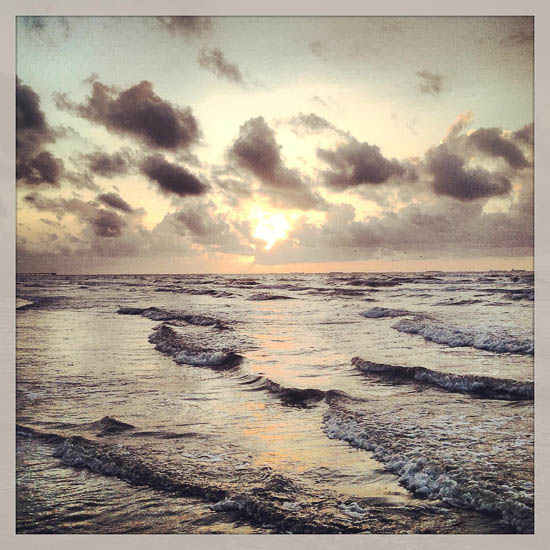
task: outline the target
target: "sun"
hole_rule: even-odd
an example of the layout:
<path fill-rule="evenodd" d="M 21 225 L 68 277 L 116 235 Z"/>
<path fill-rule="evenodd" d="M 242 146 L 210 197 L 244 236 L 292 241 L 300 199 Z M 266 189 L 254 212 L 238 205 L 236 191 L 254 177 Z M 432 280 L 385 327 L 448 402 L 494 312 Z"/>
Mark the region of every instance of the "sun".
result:
<path fill-rule="evenodd" d="M 260 219 L 254 231 L 253 236 L 266 242 L 264 249 L 266 250 L 270 250 L 276 241 L 286 238 L 290 228 L 290 224 L 287 218 L 282 213 L 274 213 L 272 214 L 264 214 Z"/>

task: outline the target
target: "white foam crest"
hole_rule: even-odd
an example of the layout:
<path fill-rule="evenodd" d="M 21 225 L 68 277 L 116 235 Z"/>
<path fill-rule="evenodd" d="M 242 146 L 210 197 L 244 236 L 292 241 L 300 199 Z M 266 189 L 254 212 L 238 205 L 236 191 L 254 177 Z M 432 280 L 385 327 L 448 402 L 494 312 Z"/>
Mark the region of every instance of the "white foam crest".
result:
<path fill-rule="evenodd" d="M 352 364 L 366 373 L 384 377 L 403 379 L 407 381 L 418 382 L 441 388 L 452 392 L 469 393 L 491 398 L 517 400 L 526 399 L 531 401 L 534 397 L 534 384 L 530 382 L 525 382 L 508 379 L 470 375 L 463 375 L 431 370 L 423 367 L 409 367 L 377 363 L 363 360 L 357 356 L 352 359 Z"/>
<path fill-rule="evenodd" d="M 343 512 L 345 514 L 351 518 L 361 520 L 368 510 L 363 509 L 358 503 L 354 502 L 348 504 L 341 504 L 339 507 Z"/>
<path fill-rule="evenodd" d="M 391 327 L 401 332 L 422 335 L 426 340 L 452 347 L 472 347 L 477 349 L 499 353 L 513 353 L 529 355 L 534 354 L 534 343 L 532 339 L 522 339 L 503 334 L 498 334 L 485 330 L 460 329 L 450 326 L 432 322 L 423 317 L 416 317 L 412 319 L 402 319 Z"/>
<path fill-rule="evenodd" d="M 224 499 L 210 506 L 211 510 L 220 512 L 223 511 L 239 511 L 243 509 L 243 504 L 236 500 L 228 499 Z"/>
<path fill-rule="evenodd" d="M 519 532 L 533 532 L 533 510 L 521 501 L 532 501 L 532 493 L 527 486 L 519 491 L 503 485 L 499 494 L 489 488 L 483 487 L 483 483 L 467 477 L 462 467 L 455 463 L 452 472 L 443 472 L 435 465 L 430 464 L 428 460 L 422 456 L 407 454 L 395 454 L 389 449 L 373 440 L 362 425 L 351 416 L 334 410 L 325 415 L 323 428 L 328 438 L 346 441 L 355 447 L 372 452 L 374 458 L 384 464 L 387 469 L 399 476 L 399 482 L 417 496 L 434 500 L 438 499 L 457 507 L 472 509 L 499 517 L 502 524 Z"/>

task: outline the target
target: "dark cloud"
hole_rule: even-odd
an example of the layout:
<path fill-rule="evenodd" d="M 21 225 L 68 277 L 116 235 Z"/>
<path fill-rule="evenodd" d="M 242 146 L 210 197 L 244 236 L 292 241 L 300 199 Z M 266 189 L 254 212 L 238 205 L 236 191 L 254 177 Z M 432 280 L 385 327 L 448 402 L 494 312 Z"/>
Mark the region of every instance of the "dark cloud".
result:
<path fill-rule="evenodd" d="M 125 90 L 119 90 L 96 81 L 92 87 L 92 92 L 85 103 L 77 104 L 70 101 L 65 94 L 56 94 L 56 103 L 58 108 L 70 111 L 84 118 L 101 125 L 112 131 L 137 138 L 149 146 L 161 149 L 176 149 L 189 146 L 198 140 L 200 133 L 198 123 L 189 107 L 181 108 L 164 100 L 154 93 L 152 82 L 144 81 Z"/>
<path fill-rule="evenodd" d="M 80 172 L 70 171 L 66 170 L 63 177 L 75 187 L 81 189 L 85 188 L 95 192 L 100 191 L 101 188 L 94 182 L 93 178 L 90 173 L 86 172 Z"/>
<path fill-rule="evenodd" d="M 323 149 L 317 149 L 317 156 L 330 165 L 333 170 L 323 172 L 324 181 L 329 186 L 343 189 L 365 184 L 380 184 L 385 182 L 393 176 L 403 176 L 406 172 L 405 168 L 395 159 L 389 160 L 384 157 L 377 146 L 359 142 L 354 138 L 349 138 L 348 142 L 331 151 Z"/>
<path fill-rule="evenodd" d="M 270 182 L 276 180 L 275 174 L 282 164 L 280 153 L 281 147 L 277 144 L 273 130 L 268 126 L 262 116 L 249 120 L 240 128 L 239 137 L 234 143 L 229 151 L 230 157 L 238 161 L 238 164 L 247 169 L 259 177 Z"/>
<path fill-rule="evenodd" d="M 203 203 L 197 202 L 186 209 L 166 216 L 165 221 L 170 224 L 177 235 L 186 236 L 191 242 L 208 248 L 213 251 L 219 251 L 230 254 L 237 254 L 254 255 L 254 250 L 249 243 L 242 243 L 238 233 L 233 229 L 224 216 L 216 212 L 213 203 Z"/>
<path fill-rule="evenodd" d="M 322 198 L 311 190 L 296 170 L 291 170 L 285 166 L 280 155 L 281 147 L 277 144 L 273 130 L 268 126 L 262 116 L 249 120 L 240 128 L 239 136 L 228 151 L 229 158 L 256 176 L 262 182 L 262 191 L 269 195 L 273 204 L 305 209 L 324 208 L 324 202 Z"/>
<path fill-rule="evenodd" d="M 16 179 L 21 182 L 33 185 L 42 184 L 58 185 L 63 174 L 64 170 L 62 161 L 43 149 L 46 144 L 56 142 L 56 133 L 48 124 L 45 116 L 40 106 L 40 98 L 30 86 L 24 85 L 17 77 L 16 84 Z"/>
<path fill-rule="evenodd" d="M 97 196 L 96 200 L 106 205 L 111 207 L 122 211 L 127 213 L 131 213 L 134 211 L 129 204 L 123 199 L 115 193 L 104 193 Z"/>
<path fill-rule="evenodd" d="M 486 213 L 483 208 L 485 203 L 479 201 L 461 202 L 448 197 L 434 197 L 430 200 L 416 204 L 410 204 L 397 212 L 389 211 L 379 217 L 370 217 L 358 221 L 353 205 L 331 205 L 321 226 L 303 219 L 297 221 L 289 234 L 289 239 L 279 243 L 268 252 L 258 251 L 255 259 L 258 264 L 269 264 L 361 260 L 381 258 L 386 260 L 394 258 L 399 259 L 438 258 L 444 257 L 467 258 L 490 256 L 530 256 L 533 251 L 532 181 L 527 176 L 521 187 L 521 197 L 505 212 Z"/>
<path fill-rule="evenodd" d="M 23 197 L 23 202 L 33 207 L 39 211 L 46 211 L 54 213 L 59 220 L 67 213 L 67 201 L 64 199 L 51 199 L 43 196 L 38 193 L 34 192 L 28 194 Z"/>
<path fill-rule="evenodd" d="M 83 159 L 86 163 L 91 172 L 104 177 L 111 178 L 117 175 L 122 175 L 127 173 L 129 168 L 128 161 L 128 157 L 120 152 L 110 155 L 100 152 L 95 152 L 82 155 Z"/>
<path fill-rule="evenodd" d="M 532 146 L 534 145 L 534 125 L 535 124 L 531 123 L 524 126 L 512 134 L 513 138 L 526 144 Z"/>
<path fill-rule="evenodd" d="M 443 83 L 446 77 L 447 76 L 437 73 L 433 73 L 424 69 L 423 71 L 419 71 L 415 74 L 420 77 L 421 81 L 419 85 L 421 92 L 428 94 L 435 95 L 433 96 L 440 94 L 443 88 Z"/>
<path fill-rule="evenodd" d="M 475 145 L 479 150 L 488 155 L 494 157 L 500 157 L 505 159 L 512 168 L 517 169 L 528 167 L 529 163 L 519 148 L 511 141 L 502 136 L 502 131 L 497 128 L 481 128 L 468 135 L 469 141 Z"/>
<path fill-rule="evenodd" d="M 114 212 L 102 209 L 97 211 L 96 215 L 91 220 L 91 224 L 96 235 L 102 237 L 119 237 L 122 233 L 123 228 L 127 225 L 124 219 Z"/>
<path fill-rule="evenodd" d="M 77 217 L 81 223 L 87 224 L 93 231 L 96 236 L 103 237 L 119 237 L 127 223 L 123 218 L 114 212 L 99 208 L 96 202 L 92 201 L 83 201 L 77 198 L 66 199 L 61 197 L 53 198 L 46 197 L 38 193 L 34 192 L 23 197 L 23 201 L 39 211 L 53 212 L 60 221 L 67 214 L 71 214 Z"/>
<path fill-rule="evenodd" d="M 161 26 L 169 31 L 173 34 L 182 34 L 186 36 L 195 36 L 199 37 L 209 33 L 212 28 L 212 20 L 210 17 L 200 16 L 158 16 L 157 19 Z"/>
<path fill-rule="evenodd" d="M 244 80 L 242 73 L 238 66 L 238 65 L 229 62 L 225 57 L 223 52 L 218 48 L 209 49 L 205 47 L 202 47 L 198 54 L 197 60 L 200 66 L 211 72 L 217 76 L 238 84 L 242 84 Z"/>
<path fill-rule="evenodd" d="M 148 156 L 141 165 L 141 172 L 152 180 L 158 183 L 162 191 L 166 193 L 173 193 L 182 197 L 184 196 L 204 194 L 208 189 L 200 180 L 181 166 L 168 162 L 162 155 Z"/>
<path fill-rule="evenodd" d="M 44 183 L 57 186 L 64 172 L 63 161 L 55 157 L 45 150 L 35 156 L 26 163 L 19 163 L 16 168 L 16 177 L 26 183 L 32 185 Z"/>
<path fill-rule="evenodd" d="M 426 156 L 427 169 L 433 176 L 433 189 L 436 194 L 449 196 L 464 201 L 470 201 L 476 199 L 509 194 L 511 188 L 511 182 L 507 177 L 501 174 L 493 174 L 481 168 L 473 169 L 466 168 L 464 159 L 451 152 L 447 144 L 443 144 L 429 151 Z"/>

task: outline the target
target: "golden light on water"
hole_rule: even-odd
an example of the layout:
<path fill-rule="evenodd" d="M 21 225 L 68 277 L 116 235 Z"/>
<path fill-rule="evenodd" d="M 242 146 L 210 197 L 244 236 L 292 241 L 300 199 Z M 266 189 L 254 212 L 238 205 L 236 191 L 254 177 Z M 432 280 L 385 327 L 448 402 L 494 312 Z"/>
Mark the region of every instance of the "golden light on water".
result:
<path fill-rule="evenodd" d="M 276 241 L 285 239 L 287 237 L 290 227 L 290 223 L 286 217 L 280 213 L 262 213 L 254 231 L 253 236 L 266 242 L 264 249 L 266 250 L 270 250 Z"/>

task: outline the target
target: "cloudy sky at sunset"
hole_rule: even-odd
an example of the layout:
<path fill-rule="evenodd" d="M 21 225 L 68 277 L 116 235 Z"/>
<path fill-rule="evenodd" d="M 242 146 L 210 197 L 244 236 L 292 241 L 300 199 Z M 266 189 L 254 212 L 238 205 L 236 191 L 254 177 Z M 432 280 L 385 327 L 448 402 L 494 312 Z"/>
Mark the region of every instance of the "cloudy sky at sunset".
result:
<path fill-rule="evenodd" d="M 17 270 L 23 272 L 94 273 L 152 273 L 490 269 L 531 268 L 533 251 L 533 20 L 529 17 L 31 17 L 17 18 Z"/>

